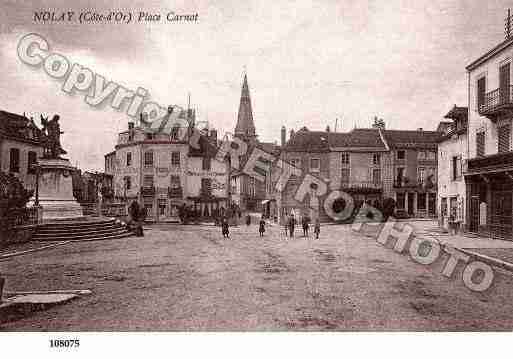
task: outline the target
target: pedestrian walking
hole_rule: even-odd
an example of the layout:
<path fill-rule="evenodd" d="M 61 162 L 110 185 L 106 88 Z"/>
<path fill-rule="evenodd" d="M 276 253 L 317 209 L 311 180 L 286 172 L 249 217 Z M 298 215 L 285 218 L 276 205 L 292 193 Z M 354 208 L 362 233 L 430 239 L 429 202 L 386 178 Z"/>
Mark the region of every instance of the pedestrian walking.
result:
<path fill-rule="evenodd" d="M 316 239 L 319 239 L 320 231 L 320 222 L 319 218 L 316 218 L 314 227 L 314 231 Z"/>
<path fill-rule="evenodd" d="M 265 230 L 265 222 L 264 217 L 263 215 L 259 223 L 259 233 L 261 237 L 263 237 Z"/>
<path fill-rule="evenodd" d="M 294 237 L 295 219 L 293 214 L 291 213 L 289 220 L 288 227 L 289 225 L 289 234 L 290 238 L 292 238 Z"/>
<path fill-rule="evenodd" d="M 304 215 L 302 218 L 302 225 L 304 237 L 308 237 L 309 231 L 310 217 L 309 219 L 308 215 Z"/>
<path fill-rule="evenodd" d="M 221 228 L 222 226 L 222 234 L 224 238 L 229 238 L 229 226 L 227 218 L 223 218 L 222 221 Z"/>
<path fill-rule="evenodd" d="M 249 213 L 248 213 L 246 217 L 246 224 L 248 227 L 251 223 L 251 217 Z"/>

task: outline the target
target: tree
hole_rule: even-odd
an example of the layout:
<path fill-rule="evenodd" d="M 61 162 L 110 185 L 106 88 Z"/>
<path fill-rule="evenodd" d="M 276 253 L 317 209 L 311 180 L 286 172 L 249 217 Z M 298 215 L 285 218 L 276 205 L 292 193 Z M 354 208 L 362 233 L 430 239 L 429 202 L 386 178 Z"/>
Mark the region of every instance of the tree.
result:
<path fill-rule="evenodd" d="M 21 181 L 11 173 L 7 174 L 1 171 L 0 172 L 0 231 L 9 232 L 16 223 L 17 220 L 24 220 L 28 215 L 26 209 L 26 205 L 34 191 L 25 189 Z"/>
<path fill-rule="evenodd" d="M 374 121 L 372 125 L 373 128 L 376 128 L 385 129 L 386 125 L 384 120 L 380 118 L 379 117 L 379 120 L 377 116 L 374 116 Z"/>

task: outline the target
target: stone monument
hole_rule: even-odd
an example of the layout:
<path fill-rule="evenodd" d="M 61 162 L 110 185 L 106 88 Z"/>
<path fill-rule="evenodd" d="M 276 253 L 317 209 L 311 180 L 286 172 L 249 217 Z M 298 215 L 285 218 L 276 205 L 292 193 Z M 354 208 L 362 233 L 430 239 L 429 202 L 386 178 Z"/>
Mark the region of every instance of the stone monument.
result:
<path fill-rule="evenodd" d="M 81 207 L 73 195 L 72 174 L 75 169 L 71 164 L 69 160 L 60 156 L 67 153 L 63 150 L 60 143 L 60 135 L 64 132 L 60 132 L 59 115 L 54 115 L 54 117 L 49 121 L 41 116 L 41 121 L 46 138 L 43 157 L 38 160 L 38 179 L 36 193 L 28 204 L 42 207 L 42 220 L 65 219 L 78 218 L 83 217 L 83 212 Z"/>

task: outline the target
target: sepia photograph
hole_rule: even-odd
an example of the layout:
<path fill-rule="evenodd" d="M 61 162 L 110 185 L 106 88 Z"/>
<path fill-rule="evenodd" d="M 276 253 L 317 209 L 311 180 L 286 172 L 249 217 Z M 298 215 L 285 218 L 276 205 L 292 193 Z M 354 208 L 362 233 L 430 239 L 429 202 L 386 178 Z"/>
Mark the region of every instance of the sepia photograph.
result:
<path fill-rule="evenodd" d="M 241 341 L 243 348 L 273 341 L 323 348 L 306 356 L 328 355 L 325 337 L 368 347 L 369 335 L 418 334 L 420 339 L 465 332 L 467 342 L 478 333 L 509 335 L 513 329 L 513 64 L 513 1 L 418 1 L 290 0 L 285 1 L 31 0 L 0 0 L 0 347 L 29 338 L 50 353 L 83 351 L 94 342 L 113 337 L 123 343 L 179 341 L 193 347 L 216 341 Z"/>

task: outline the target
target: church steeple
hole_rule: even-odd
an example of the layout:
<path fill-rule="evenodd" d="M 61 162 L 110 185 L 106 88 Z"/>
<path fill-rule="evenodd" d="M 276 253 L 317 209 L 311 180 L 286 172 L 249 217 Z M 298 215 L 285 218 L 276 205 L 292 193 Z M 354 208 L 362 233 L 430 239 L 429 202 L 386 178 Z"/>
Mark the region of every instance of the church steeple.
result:
<path fill-rule="evenodd" d="M 248 83 L 246 74 L 244 74 L 244 78 L 241 93 L 240 104 L 239 106 L 237 123 L 235 129 L 235 136 L 248 140 L 256 138 L 256 133 L 253 118 L 251 102 Z"/>

